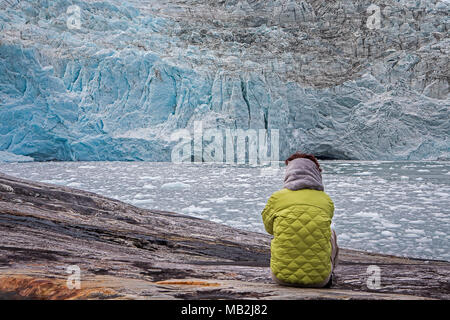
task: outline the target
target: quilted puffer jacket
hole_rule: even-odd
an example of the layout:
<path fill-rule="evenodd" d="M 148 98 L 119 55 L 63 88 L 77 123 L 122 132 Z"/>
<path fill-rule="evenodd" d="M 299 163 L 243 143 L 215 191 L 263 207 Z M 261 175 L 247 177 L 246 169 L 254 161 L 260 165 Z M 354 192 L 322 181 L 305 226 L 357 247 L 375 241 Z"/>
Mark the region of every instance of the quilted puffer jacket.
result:
<path fill-rule="evenodd" d="M 331 245 L 330 241 L 331 233 L 331 222 L 334 211 L 334 205 L 331 199 L 324 191 L 320 172 L 313 161 L 302 158 L 291 161 L 286 169 L 285 188 L 272 195 L 262 213 L 263 220 L 266 231 L 274 236 L 271 245 L 271 257 L 270 266 L 275 277 L 284 282 L 299 285 L 312 285 L 321 283 L 329 277 L 331 270 Z"/>

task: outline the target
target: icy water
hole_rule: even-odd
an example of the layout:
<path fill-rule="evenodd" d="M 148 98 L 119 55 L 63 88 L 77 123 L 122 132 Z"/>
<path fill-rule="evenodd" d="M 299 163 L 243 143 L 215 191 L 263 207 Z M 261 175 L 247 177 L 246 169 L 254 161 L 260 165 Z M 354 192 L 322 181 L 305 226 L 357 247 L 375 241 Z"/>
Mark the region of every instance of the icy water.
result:
<path fill-rule="evenodd" d="M 324 171 L 323 178 L 326 190 L 334 201 L 336 210 L 333 222 L 338 235 L 339 246 L 376 252 L 433 259 L 450 260 L 450 162 L 386 162 L 322 161 Z M 43 182 L 64 185 L 97 193 L 145 208 L 178 212 L 253 231 L 265 232 L 260 214 L 271 194 L 282 187 L 284 168 L 274 175 L 267 174 L 256 168 L 198 164 L 175 165 L 171 163 L 75 162 L 48 162 L 44 163 L 0 164 L 0 171 L 11 175 Z"/>

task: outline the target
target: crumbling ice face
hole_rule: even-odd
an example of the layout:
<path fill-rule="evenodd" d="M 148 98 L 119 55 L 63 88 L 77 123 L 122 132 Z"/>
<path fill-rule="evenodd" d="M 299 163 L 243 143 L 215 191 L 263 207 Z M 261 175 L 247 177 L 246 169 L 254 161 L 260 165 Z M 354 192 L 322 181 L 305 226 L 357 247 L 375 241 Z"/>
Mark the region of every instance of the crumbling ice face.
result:
<path fill-rule="evenodd" d="M 169 137 L 178 129 L 191 129 L 196 121 L 202 121 L 204 128 L 280 130 L 280 159 L 299 149 L 330 159 L 386 159 L 393 160 L 448 159 L 450 147 L 448 139 L 449 125 L 449 2 L 429 0 L 405 1 L 258 0 L 250 1 L 171 0 L 161 1 L 57 1 L 8 0 L 0 3 L 0 150 L 41 160 L 146 160 L 169 161 L 174 143 Z"/>

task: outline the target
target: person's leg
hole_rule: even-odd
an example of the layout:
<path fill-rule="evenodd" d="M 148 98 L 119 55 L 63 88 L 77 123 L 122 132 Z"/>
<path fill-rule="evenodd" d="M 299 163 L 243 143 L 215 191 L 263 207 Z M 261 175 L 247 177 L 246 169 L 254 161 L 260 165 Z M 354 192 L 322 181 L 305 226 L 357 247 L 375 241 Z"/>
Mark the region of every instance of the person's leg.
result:
<path fill-rule="evenodd" d="M 337 244 L 337 237 L 334 229 L 331 229 L 331 240 L 330 238 L 331 246 L 331 258 L 330 256 L 331 264 L 331 270 L 329 280 L 325 285 L 324 288 L 331 288 L 333 282 L 334 272 L 335 269 L 337 265 L 338 261 L 339 248 Z"/>
<path fill-rule="evenodd" d="M 331 254 L 332 272 L 333 272 L 336 267 L 338 262 L 339 248 L 337 242 L 337 237 L 336 233 L 334 229 L 331 229 L 331 250 L 332 248 Z"/>

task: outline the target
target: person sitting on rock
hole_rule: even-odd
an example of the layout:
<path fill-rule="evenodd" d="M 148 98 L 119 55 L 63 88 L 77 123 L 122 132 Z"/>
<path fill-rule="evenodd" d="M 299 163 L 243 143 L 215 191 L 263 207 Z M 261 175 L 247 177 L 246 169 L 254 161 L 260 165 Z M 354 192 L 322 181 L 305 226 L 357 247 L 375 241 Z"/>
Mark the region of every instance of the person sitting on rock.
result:
<path fill-rule="evenodd" d="M 278 284 L 291 286 L 308 287 L 330 287 L 332 283 L 332 275 L 337 263 L 338 251 L 336 232 L 331 227 L 331 223 L 334 212 L 334 205 L 332 200 L 324 191 L 322 180 L 320 164 L 313 155 L 297 152 L 289 157 L 286 161 L 286 170 L 283 189 L 274 193 L 270 198 L 262 214 L 265 230 L 274 237 L 271 243 L 271 255 L 270 266 L 273 278 Z"/>

